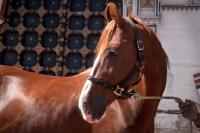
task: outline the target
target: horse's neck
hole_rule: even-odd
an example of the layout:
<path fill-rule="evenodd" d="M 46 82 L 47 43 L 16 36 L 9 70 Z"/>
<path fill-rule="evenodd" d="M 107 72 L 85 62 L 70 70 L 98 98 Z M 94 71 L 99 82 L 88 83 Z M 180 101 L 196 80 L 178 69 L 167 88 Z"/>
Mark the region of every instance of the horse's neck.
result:
<path fill-rule="evenodd" d="M 139 100 L 140 101 L 136 100 L 130 99 L 128 100 L 117 100 L 112 103 L 108 108 L 108 113 L 109 113 L 109 110 L 111 114 L 106 114 L 108 115 L 106 116 L 112 116 L 114 114 L 116 118 L 111 118 L 113 119 L 117 119 L 121 121 L 122 127 L 124 123 L 125 125 L 123 126 L 132 125 L 134 124 L 136 119 L 137 119 L 137 117 L 140 112 L 143 102 Z"/>
<path fill-rule="evenodd" d="M 149 69 L 151 68 L 147 69 L 150 70 L 144 74 L 144 81 L 145 91 L 145 95 L 152 96 L 161 96 L 165 88 L 166 83 L 167 67 L 163 61 L 163 65 L 162 63 L 158 63 L 155 67 L 156 68 Z"/>

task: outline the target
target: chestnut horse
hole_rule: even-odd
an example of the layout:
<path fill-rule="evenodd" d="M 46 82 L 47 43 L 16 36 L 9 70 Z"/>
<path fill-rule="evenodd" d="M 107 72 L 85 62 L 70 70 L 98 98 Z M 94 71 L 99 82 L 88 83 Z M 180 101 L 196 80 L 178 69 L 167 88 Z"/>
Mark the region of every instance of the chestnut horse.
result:
<path fill-rule="evenodd" d="M 120 16 L 114 3 L 109 3 L 106 10 L 107 18 L 109 22 L 102 34 L 97 49 L 96 57 L 93 68 L 72 77 L 58 77 L 41 75 L 7 66 L 0 65 L 0 133 L 130 133 L 154 133 L 154 118 L 159 101 L 157 100 L 135 100 L 130 98 L 136 92 L 144 96 L 161 96 L 165 87 L 167 66 L 167 57 L 159 41 L 153 32 L 149 29 L 138 19 L 130 15 L 126 20 Z"/>
<path fill-rule="evenodd" d="M 93 67 L 81 92 L 79 100 L 79 105 L 83 118 L 89 123 L 94 124 L 93 132 L 132 133 L 154 133 L 154 119 L 159 101 L 160 100 L 143 100 L 139 101 L 130 98 L 136 94 L 144 96 L 161 96 L 165 88 L 168 62 L 168 58 L 162 47 L 160 42 L 154 33 L 138 19 L 129 13 L 128 17 L 124 18 L 119 14 L 116 6 L 111 2 L 107 7 L 107 19 L 109 23 L 105 28 L 101 36 L 97 47 L 96 56 Z"/>

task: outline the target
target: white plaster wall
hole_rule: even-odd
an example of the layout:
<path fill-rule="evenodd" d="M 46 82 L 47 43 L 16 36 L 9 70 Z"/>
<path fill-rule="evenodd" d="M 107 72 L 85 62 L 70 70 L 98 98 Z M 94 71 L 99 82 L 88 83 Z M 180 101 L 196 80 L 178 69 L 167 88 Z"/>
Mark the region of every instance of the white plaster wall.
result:
<path fill-rule="evenodd" d="M 161 10 L 161 22 L 158 26 L 157 35 L 161 42 L 163 47 L 165 50 L 169 58 L 171 66 L 168 73 L 167 86 L 163 96 L 173 96 L 181 98 L 182 100 L 189 99 L 199 103 L 199 99 L 195 87 L 193 79 L 193 74 L 200 72 L 200 13 L 200 9 L 196 10 L 187 10 L 181 10 Z M 189 121 L 180 115 L 157 114 L 155 121 L 156 129 L 156 133 L 166 133 L 170 132 L 175 133 L 189 133 Z M 178 105 L 172 100 L 162 100 L 159 105 L 158 109 L 178 109 Z M 194 133 L 196 133 L 199 131 L 194 127 Z M 171 0 L 170 5 L 173 1 Z"/>

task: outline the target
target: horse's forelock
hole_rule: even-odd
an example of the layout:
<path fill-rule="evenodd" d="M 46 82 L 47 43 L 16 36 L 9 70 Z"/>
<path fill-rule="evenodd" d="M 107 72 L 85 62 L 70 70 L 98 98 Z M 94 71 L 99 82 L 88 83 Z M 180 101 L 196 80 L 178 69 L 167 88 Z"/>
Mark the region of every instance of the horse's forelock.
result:
<path fill-rule="evenodd" d="M 107 47 L 108 43 L 110 40 L 113 34 L 114 30 L 116 26 L 116 22 L 114 20 L 110 22 L 109 22 L 103 31 L 97 46 L 95 52 L 95 59 L 100 51 L 101 52 L 105 51 L 106 47 Z"/>

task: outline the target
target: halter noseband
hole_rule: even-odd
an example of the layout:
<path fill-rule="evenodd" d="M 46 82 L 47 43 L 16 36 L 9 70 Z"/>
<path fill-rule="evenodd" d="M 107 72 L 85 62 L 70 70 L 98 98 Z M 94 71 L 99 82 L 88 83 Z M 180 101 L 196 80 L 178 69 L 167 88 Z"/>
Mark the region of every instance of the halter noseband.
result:
<path fill-rule="evenodd" d="M 142 77 L 141 70 L 142 69 L 143 69 L 145 63 L 144 52 L 143 53 L 144 46 L 142 41 L 140 40 L 137 28 L 133 21 L 129 18 L 125 18 L 131 25 L 134 31 L 136 37 L 138 52 L 138 56 L 137 61 L 134 67 L 133 68 L 120 84 L 116 85 L 113 85 L 105 82 L 99 79 L 95 78 L 92 76 L 88 76 L 88 81 L 89 79 L 92 83 L 100 85 L 105 87 L 111 90 L 121 99 L 126 99 L 131 97 L 135 92 L 135 91 L 128 92 L 131 87 L 138 84 L 141 80 L 141 75 Z M 130 80 L 135 73 L 138 72 L 139 70 L 139 75 L 135 83 L 131 84 L 128 88 L 125 88 L 126 83 Z M 142 66 L 140 66 L 138 65 L 139 61 Z"/>

